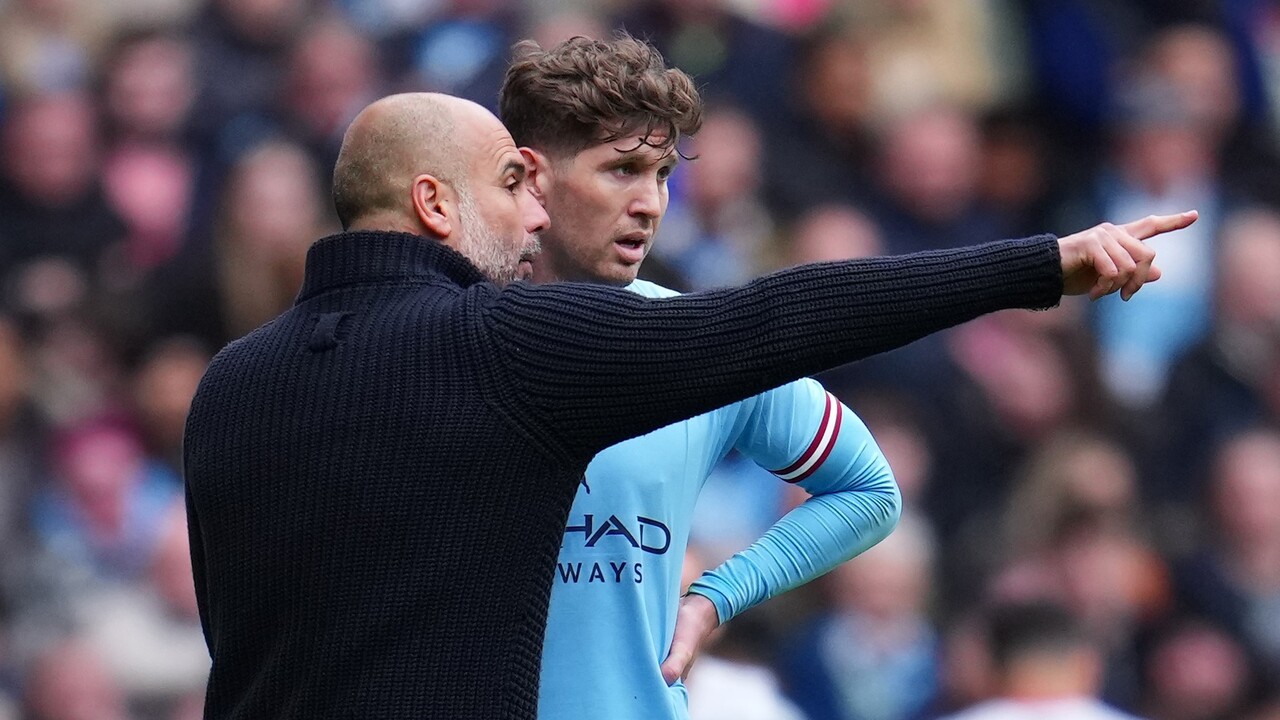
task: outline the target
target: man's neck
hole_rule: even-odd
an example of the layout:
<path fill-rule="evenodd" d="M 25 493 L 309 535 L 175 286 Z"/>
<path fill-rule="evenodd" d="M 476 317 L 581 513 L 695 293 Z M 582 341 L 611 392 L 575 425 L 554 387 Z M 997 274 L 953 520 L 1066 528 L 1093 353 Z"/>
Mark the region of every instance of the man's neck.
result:
<path fill-rule="evenodd" d="M 620 284 L 598 277 L 587 274 L 562 271 L 556 268 L 554 263 L 547 260 L 544 256 L 535 261 L 533 265 L 532 281 L 536 284 L 541 284 L 557 282 L 579 282 L 620 287 L 625 287 L 627 284 Z"/>
<path fill-rule="evenodd" d="M 564 281 L 564 279 L 559 272 L 555 270 L 552 264 L 542 259 L 538 259 L 533 264 L 532 280 L 537 284 L 541 284 Z"/>
<path fill-rule="evenodd" d="M 1021 663 L 1010 669 L 1004 683 L 1004 694 L 1009 697 L 1021 700 L 1044 700 L 1061 699 L 1088 696 L 1093 689 L 1089 672 L 1072 659 L 1056 659 Z"/>
<path fill-rule="evenodd" d="M 352 220 L 346 230 L 350 232 L 397 232 L 424 235 L 424 229 L 420 223 L 414 223 L 398 215 L 379 213 Z"/>

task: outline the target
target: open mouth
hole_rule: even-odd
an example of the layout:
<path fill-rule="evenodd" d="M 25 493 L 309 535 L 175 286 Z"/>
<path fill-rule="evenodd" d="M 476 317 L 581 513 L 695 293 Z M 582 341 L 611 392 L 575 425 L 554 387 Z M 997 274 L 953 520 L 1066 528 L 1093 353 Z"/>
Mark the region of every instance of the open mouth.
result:
<path fill-rule="evenodd" d="M 636 263 L 640 262 L 644 259 L 645 253 L 646 242 L 644 238 L 623 238 L 615 241 L 615 246 L 618 250 L 624 261 L 630 263 Z"/>

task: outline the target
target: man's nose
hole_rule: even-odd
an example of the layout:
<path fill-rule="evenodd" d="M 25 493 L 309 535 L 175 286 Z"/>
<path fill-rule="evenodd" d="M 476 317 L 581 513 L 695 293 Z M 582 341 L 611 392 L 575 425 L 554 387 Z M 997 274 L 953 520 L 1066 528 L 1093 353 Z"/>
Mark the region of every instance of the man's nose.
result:
<path fill-rule="evenodd" d="M 534 197 L 531 190 L 527 190 L 523 198 L 522 218 L 526 232 L 535 233 L 547 230 L 550 225 L 550 219 L 541 203 Z"/>
<path fill-rule="evenodd" d="M 638 187 L 630 205 L 629 210 L 632 215 L 642 215 L 656 220 L 662 212 L 661 197 L 661 189 L 658 183 L 643 183 Z"/>

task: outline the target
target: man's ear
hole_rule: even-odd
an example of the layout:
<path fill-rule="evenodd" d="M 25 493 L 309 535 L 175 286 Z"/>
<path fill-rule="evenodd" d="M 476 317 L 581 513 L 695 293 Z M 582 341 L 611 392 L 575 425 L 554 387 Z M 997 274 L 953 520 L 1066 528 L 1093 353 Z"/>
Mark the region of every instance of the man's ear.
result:
<path fill-rule="evenodd" d="M 434 176 L 427 174 L 422 174 L 413 178 L 411 196 L 414 213 L 421 223 L 435 235 L 441 238 L 448 238 L 453 232 L 453 221 L 455 209 L 453 203 L 455 199 L 450 187 Z"/>
<path fill-rule="evenodd" d="M 528 147 L 520 147 L 519 151 L 523 157 L 526 167 L 526 182 L 535 199 L 545 207 L 546 203 L 546 197 L 554 180 L 553 174 L 549 160 L 545 154 Z"/>

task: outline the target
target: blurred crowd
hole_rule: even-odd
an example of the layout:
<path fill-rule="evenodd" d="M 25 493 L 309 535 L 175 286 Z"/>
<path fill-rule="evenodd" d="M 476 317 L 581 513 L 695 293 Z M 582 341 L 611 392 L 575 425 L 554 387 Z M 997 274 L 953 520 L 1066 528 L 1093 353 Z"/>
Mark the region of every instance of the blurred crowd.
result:
<path fill-rule="evenodd" d="M 616 26 L 648 39 L 698 80 L 708 102 L 706 122 L 672 181 L 671 207 L 643 276 L 681 290 L 727 285 L 794 263 L 940 248 L 1197 208 L 1202 217 L 1191 229 L 1154 242 L 1165 277 L 1132 300 L 1067 301 L 1053 311 L 1000 313 L 821 378 L 868 423 L 894 467 L 908 510 L 892 538 L 818 582 L 730 622 L 689 680 L 696 720 L 924 720 L 997 696 L 1003 687 L 989 611 L 1014 602 L 1048 601 L 1082 626 L 1102 672 L 1084 691 L 1151 720 L 1277 720 L 1280 712 L 1280 5 L 1268 0 L 138 0 L 0 0 L 0 574 L 0 720 L 180 720 L 199 717 L 208 660 L 195 608 L 182 498 L 180 443 L 189 400 L 211 354 L 292 303 L 310 242 L 337 227 L 326 185 L 347 121 L 370 100 L 393 91 L 439 89 L 494 107 L 511 42 L 529 36 L 546 45 L 575 34 L 606 36 Z M 730 456 L 707 486 L 689 567 L 706 567 L 742 547 L 801 498 L 740 458 Z"/>

